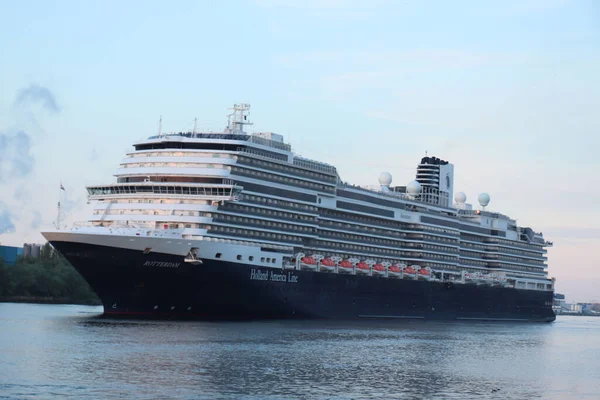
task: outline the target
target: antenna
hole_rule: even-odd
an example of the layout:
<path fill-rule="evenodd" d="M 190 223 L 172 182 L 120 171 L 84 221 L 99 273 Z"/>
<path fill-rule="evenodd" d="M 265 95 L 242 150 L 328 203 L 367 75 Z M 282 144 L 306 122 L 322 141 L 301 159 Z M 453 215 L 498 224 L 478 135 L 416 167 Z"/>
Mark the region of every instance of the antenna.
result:
<path fill-rule="evenodd" d="M 158 136 L 160 137 L 162 134 L 162 116 L 161 114 L 159 121 Z"/>
<path fill-rule="evenodd" d="M 58 230 L 60 230 L 61 218 L 61 204 L 60 199 L 59 199 L 57 207 L 57 216 L 55 224 L 55 228 Z"/>
<path fill-rule="evenodd" d="M 61 199 L 62 191 L 65 191 L 64 187 L 60 181 L 59 194 L 59 199 L 57 205 L 57 216 L 55 224 L 55 228 L 60 231 L 62 214 L 61 211 Z"/>
<path fill-rule="evenodd" d="M 197 118 L 194 118 L 193 136 L 196 136 L 197 122 Z"/>

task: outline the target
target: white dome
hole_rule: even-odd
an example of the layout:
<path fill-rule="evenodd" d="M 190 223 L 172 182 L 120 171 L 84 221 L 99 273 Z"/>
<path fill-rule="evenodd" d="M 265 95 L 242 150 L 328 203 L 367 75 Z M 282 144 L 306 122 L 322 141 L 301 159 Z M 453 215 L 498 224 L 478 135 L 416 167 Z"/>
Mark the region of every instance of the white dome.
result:
<path fill-rule="evenodd" d="M 460 204 L 464 204 L 465 203 L 467 198 L 465 193 L 463 192 L 457 192 L 454 197 L 455 202 Z"/>
<path fill-rule="evenodd" d="M 481 193 L 478 197 L 478 201 L 479 203 L 482 207 L 486 207 L 489 203 L 490 202 L 490 198 L 489 194 L 485 193 Z"/>
<path fill-rule="evenodd" d="M 413 179 L 406 187 L 406 191 L 409 195 L 414 196 L 419 195 L 422 189 L 422 188 L 421 184 L 417 181 Z"/>
<path fill-rule="evenodd" d="M 384 186 L 388 186 L 391 184 L 392 180 L 392 175 L 388 172 L 382 172 L 380 175 L 378 180 L 379 180 L 380 185 Z"/>

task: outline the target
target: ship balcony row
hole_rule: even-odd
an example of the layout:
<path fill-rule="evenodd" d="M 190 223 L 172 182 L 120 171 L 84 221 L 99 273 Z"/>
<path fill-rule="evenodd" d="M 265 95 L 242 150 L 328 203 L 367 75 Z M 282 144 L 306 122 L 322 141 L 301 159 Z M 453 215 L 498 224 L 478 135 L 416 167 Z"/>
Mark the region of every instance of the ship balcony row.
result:
<path fill-rule="evenodd" d="M 237 165 L 232 167 L 231 170 L 232 178 L 238 177 L 244 177 L 256 180 L 263 184 L 266 183 L 270 183 L 308 190 L 328 193 L 333 194 L 335 193 L 336 189 L 334 185 L 330 186 L 326 183 L 295 178 L 281 175 L 270 172 L 266 172 L 251 169 Z"/>
<path fill-rule="evenodd" d="M 113 175 L 118 178 L 121 177 L 149 176 L 151 175 L 166 176 L 201 177 L 217 177 L 226 178 L 230 176 L 230 166 L 224 166 L 221 168 L 203 168 L 181 167 L 148 167 L 126 168 L 119 168 Z"/>
<path fill-rule="evenodd" d="M 325 221 L 330 221 L 335 224 L 331 226 L 338 226 L 340 229 L 347 226 L 350 228 L 349 221 L 356 226 L 360 226 L 369 229 L 387 230 L 400 232 L 404 233 L 421 232 L 425 234 L 433 235 L 450 240 L 454 243 L 458 243 L 459 236 L 449 232 L 445 232 L 440 229 L 421 229 L 421 226 L 411 226 L 393 219 L 377 219 L 363 215 L 326 209 L 321 209 L 319 219 Z"/>
<path fill-rule="evenodd" d="M 344 259 L 350 256 L 355 257 L 360 253 L 360 257 L 380 259 L 402 259 L 402 261 L 410 263 L 415 262 L 422 262 L 429 261 L 434 263 L 449 264 L 453 264 L 458 265 L 458 259 L 447 259 L 430 257 L 424 257 L 418 253 L 403 250 L 396 248 L 381 247 L 336 240 L 329 240 L 325 238 L 321 238 L 311 243 L 308 247 L 320 253 L 327 252 L 335 252 L 343 255 Z"/>
<path fill-rule="evenodd" d="M 241 187 L 235 185 L 215 184 L 200 184 L 161 182 L 143 182 L 135 184 L 120 183 L 87 187 L 90 200 L 98 200 L 110 197 L 131 196 L 152 195 L 158 198 L 162 197 L 166 198 L 174 196 L 184 197 L 187 196 L 192 196 L 196 198 L 208 198 L 218 200 L 235 200 L 237 195 L 241 191 Z"/>
<path fill-rule="evenodd" d="M 244 192 L 239 195 L 239 204 L 243 204 L 248 206 L 259 207 L 276 210 L 282 210 L 293 211 L 294 213 L 310 215 L 316 215 L 318 209 L 316 206 L 297 201 L 292 201 L 285 198 L 278 198 L 262 196 L 258 194 L 251 194 L 247 192 Z"/>
<path fill-rule="evenodd" d="M 413 239 L 417 239 L 421 242 L 423 242 L 425 238 L 425 234 L 415 235 L 410 233 L 410 229 L 394 229 L 383 227 L 375 228 L 375 227 L 358 224 L 350 224 L 327 219 L 321 217 L 319 220 L 319 226 L 324 229 L 331 229 L 346 232 L 350 232 L 370 235 L 376 237 L 381 237 L 387 239 L 393 239 L 406 240 L 402 238 Z M 457 243 L 452 239 L 454 238 L 442 235 L 438 236 L 450 240 L 450 243 Z M 455 247 L 447 247 L 448 251 L 455 252 L 459 250 Z M 430 240 L 425 240 L 434 243 L 439 243 L 438 241 Z M 434 235 L 438 235 L 437 232 L 431 234 Z"/>
<path fill-rule="evenodd" d="M 318 238 L 323 241 L 331 241 L 337 243 L 347 244 L 350 248 L 354 246 L 358 248 L 364 245 L 372 246 L 372 248 L 384 249 L 390 251 L 394 251 L 401 250 L 405 252 L 413 252 L 410 254 L 427 254 L 435 258 L 441 257 L 448 260 L 456 260 L 458 256 L 457 254 L 448 254 L 447 252 L 435 251 L 423 248 L 416 248 L 415 246 L 420 244 L 402 242 L 400 243 L 390 241 L 378 238 L 362 237 L 334 232 L 321 231 Z"/>
<path fill-rule="evenodd" d="M 488 246 L 495 246 L 503 248 L 507 247 L 520 250 L 528 251 L 536 253 L 543 254 L 547 252 L 545 249 L 534 246 L 529 245 L 525 243 L 519 243 L 502 239 L 495 237 L 479 236 L 475 236 L 463 234 L 460 240 L 462 242 L 477 244 Z"/>
<path fill-rule="evenodd" d="M 338 179 L 336 174 L 333 175 L 326 171 L 315 172 L 313 167 L 308 169 L 303 168 L 304 162 L 299 165 L 295 161 L 293 165 L 288 162 L 269 160 L 265 160 L 261 158 L 240 155 L 237 160 L 237 165 L 245 165 L 269 171 L 273 171 L 277 173 L 283 173 L 291 176 L 311 179 L 332 184 L 336 184 Z"/>
<path fill-rule="evenodd" d="M 274 209 L 270 207 L 263 207 L 251 206 L 239 203 L 227 203 L 219 208 L 219 212 L 261 218 L 275 219 L 307 223 L 317 225 L 317 216 L 308 214 L 288 211 L 286 210 Z"/>
<path fill-rule="evenodd" d="M 130 157 L 126 158 L 121 161 L 120 167 L 125 168 L 156 167 L 183 167 L 206 168 L 223 168 L 223 165 L 232 165 L 236 163 L 235 157 L 214 157 L 170 157 L 158 156 L 152 157 L 148 156 L 143 158 L 137 157 Z"/>
<path fill-rule="evenodd" d="M 479 256 L 483 256 L 489 254 L 508 257 L 513 256 L 517 256 L 521 258 L 529 260 L 533 260 L 537 262 L 543 262 L 547 260 L 546 255 L 530 252 L 505 248 L 490 248 L 482 246 L 466 244 L 467 243 L 461 243 L 461 251 L 468 252 L 476 252 Z"/>
<path fill-rule="evenodd" d="M 127 158 L 124 160 L 138 159 L 138 162 L 147 159 L 155 159 L 162 158 L 172 160 L 179 160 L 183 158 L 196 160 L 201 159 L 222 159 L 235 158 L 234 153 L 229 151 L 215 150 L 188 150 L 174 151 L 166 149 L 161 150 L 145 150 L 127 153 Z"/>

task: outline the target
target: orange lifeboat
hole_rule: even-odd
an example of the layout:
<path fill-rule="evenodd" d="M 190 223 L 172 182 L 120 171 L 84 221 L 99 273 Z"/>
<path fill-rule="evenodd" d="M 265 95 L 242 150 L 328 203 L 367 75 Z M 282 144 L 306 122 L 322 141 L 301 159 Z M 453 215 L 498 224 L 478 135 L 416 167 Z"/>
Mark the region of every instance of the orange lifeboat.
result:
<path fill-rule="evenodd" d="M 321 265 L 330 267 L 334 267 L 335 266 L 335 262 L 332 260 L 328 258 L 326 258 L 321 261 Z"/>
<path fill-rule="evenodd" d="M 300 259 L 300 264 L 302 269 L 315 270 L 317 267 L 317 261 L 314 257 L 310 256 L 305 256 Z"/>
<path fill-rule="evenodd" d="M 321 270 L 326 271 L 331 271 L 335 270 L 335 261 L 329 258 L 325 258 L 320 261 Z"/>
<path fill-rule="evenodd" d="M 420 278 L 423 279 L 429 280 L 431 277 L 431 273 L 429 269 L 424 267 L 421 267 L 417 272 Z"/>
<path fill-rule="evenodd" d="M 404 273 L 407 278 L 414 279 L 416 275 L 417 270 L 413 267 L 415 266 L 409 266 L 404 269 Z"/>
<path fill-rule="evenodd" d="M 347 260 L 343 260 L 338 263 L 339 268 L 338 271 L 342 273 L 352 273 L 353 269 L 353 266 L 351 262 Z"/>
<path fill-rule="evenodd" d="M 391 277 L 400 277 L 402 274 L 403 268 L 400 266 L 396 264 L 391 266 L 388 269 L 388 275 Z"/>
<path fill-rule="evenodd" d="M 373 265 L 373 269 L 372 270 L 374 275 L 385 275 L 386 269 L 386 267 L 382 264 L 378 263 Z"/>
<path fill-rule="evenodd" d="M 364 262 L 358 262 L 356 265 L 356 272 L 362 274 L 369 274 L 370 270 L 370 268 L 368 264 Z"/>
<path fill-rule="evenodd" d="M 309 256 L 304 256 L 306 257 L 302 257 L 301 262 L 308 265 L 316 265 L 317 263 L 317 262 L 314 258 Z"/>
<path fill-rule="evenodd" d="M 364 270 L 368 270 L 370 269 L 369 265 L 364 262 L 360 262 L 355 266 L 359 269 Z"/>

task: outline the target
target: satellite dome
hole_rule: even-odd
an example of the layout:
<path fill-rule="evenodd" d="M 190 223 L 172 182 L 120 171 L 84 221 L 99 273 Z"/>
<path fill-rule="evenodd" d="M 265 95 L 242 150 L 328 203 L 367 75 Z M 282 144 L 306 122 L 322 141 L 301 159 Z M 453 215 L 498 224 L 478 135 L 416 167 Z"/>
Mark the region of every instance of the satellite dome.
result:
<path fill-rule="evenodd" d="M 478 197 L 478 201 L 479 203 L 482 207 L 486 207 L 489 203 L 490 202 L 490 198 L 489 194 L 485 193 L 481 193 Z"/>
<path fill-rule="evenodd" d="M 391 184 L 392 180 L 392 175 L 388 172 L 382 172 L 380 175 L 378 180 L 379 180 L 380 185 L 384 186 L 388 186 Z"/>
<path fill-rule="evenodd" d="M 406 187 L 406 191 L 409 195 L 414 196 L 419 195 L 421 191 L 422 187 L 420 183 L 418 181 L 414 180 L 413 179 Z"/>
<path fill-rule="evenodd" d="M 459 192 L 455 194 L 454 199 L 456 202 L 457 203 L 461 204 L 465 203 L 467 198 L 465 193 L 463 192 Z"/>

